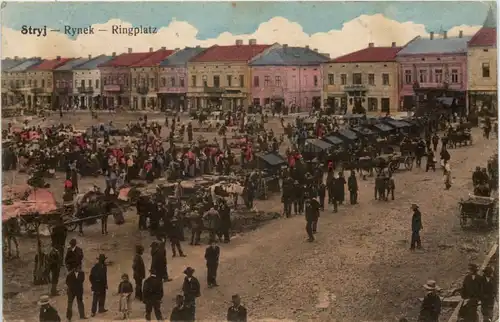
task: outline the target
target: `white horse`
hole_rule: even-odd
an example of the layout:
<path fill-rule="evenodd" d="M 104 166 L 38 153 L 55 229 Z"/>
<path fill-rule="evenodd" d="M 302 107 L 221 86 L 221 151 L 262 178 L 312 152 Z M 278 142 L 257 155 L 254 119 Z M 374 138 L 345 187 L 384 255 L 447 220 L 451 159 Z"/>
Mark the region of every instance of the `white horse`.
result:
<path fill-rule="evenodd" d="M 243 196 L 244 188 L 241 184 L 237 183 L 225 182 L 224 181 L 213 185 L 209 187 L 212 199 L 212 200 L 216 200 L 217 196 L 215 189 L 217 188 L 221 189 L 224 192 L 228 194 L 233 198 L 233 202 L 236 207 L 238 199 L 239 196 Z"/>

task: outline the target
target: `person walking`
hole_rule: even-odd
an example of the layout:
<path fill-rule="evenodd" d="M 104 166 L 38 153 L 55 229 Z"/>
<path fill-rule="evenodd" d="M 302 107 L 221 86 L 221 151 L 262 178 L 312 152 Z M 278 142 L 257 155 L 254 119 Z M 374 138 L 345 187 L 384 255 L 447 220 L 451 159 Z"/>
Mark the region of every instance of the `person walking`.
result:
<path fill-rule="evenodd" d="M 58 285 L 61 267 L 61 258 L 64 256 L 59 252 L 58 247 L 59 245 L 52 244 L 52 246 L 48 256 L 48 266 L 50 274 L 51 287 L 50 296 L 58 296 L 57 288 L 57 284 Z"/>
<path fill-rule="evenodd" d="M 236 294 L 232 296 L 232 306 L 228 309 L 227 316 L 227 321 L 230 322 L 246 322 L 247 320 L 247 309 L 243 306 L 241 304 L 241 300 L 240 295 Z"/>
<path fill-rule="evenodd" d="M 205 253 L 205 257 L 207 268 L 207 283 L 209 288 L 218 286 L 216 279 L 217 279 L 217 271 L 219 263 L 220 249 L 215 239 L 210 241 L 210 246 L 207 247 Z"/>
<path fill-rule="evenodd" d="M 412 230 L 411 243 L 410 250 L 415 250 L 415 247 L 419 249 L 421 249 L 421 245 L 420 232 L 423 228 L 421 216 L 421 213 L 417 204 L 414 203 L 410 206 L 413 211 L 411 228 Z"/>
<path fill-rule="evenodd" d="M 350 201 L 351 205 L 357 204 L 358 192 L 358 185 L 356 176 L 354 170 L 352 170 L 350 176 L 348 177 L 348 181 L 347 183 L 350 196 Z"/>
<path fill-rule="evenodd" d="M 128 274 L 123 274 L 121 278 L 121 281 L 118 287 L 118 295 L 120 296 L 119 309 L 120 313 L 121 313 L 124 320 L 129 318 L 131 307 L 131 295 L 133 292 L 133 286 L 131 282 L 130 283 Z"/>
<path fill-rule="evenodd" d="M 161 303 L 164 295 L 162 278 L 156 274 L 156 271 L 152 269 L 150 272 L 150 276 L 144 281 L 143 290 L 143 301 L 145 304 L 145 317 L 146 321 L 151 321 L 151 314 L 154 309 L 155 316 L 158 321 L 162 321 L 163 319 L 161 309 Z"/>
<path fill-rule="evenodd" d="M 488 266 L 483 270 L 483 277 L 481 291 L 481 310 L 483 317 L 484 322 L 493 322 L 494 309 L 495 303 L 498 296 L 498 281 L 495 280 L 494 275 L 494 271 L 492 267 Z"/>
<path fill-rule="evenodd" d="M 91 284 L 91 288 L 93 295 L 92 299 L 91 316 L 94 317 L 98 309 L 98 313 L 104 313 L 108 311 L 105 308 L 106 292 L 108 288 L 107 277 L 107 267 L 105 262 L 107 258 L 104 254 L 99 254 L 98 261 L 91 270 L 89 278 Z"/>
<path fill-rule="evenodd" d="M 66 278 L 67 292 L 67 307 L 66 316 L 69 322 L 72 320 L 72 314 L 73 316 L 72 308 L 74 300 L 76 299 L 79 313 L 80 319 L 86 319 L 84 308 L 83 297 L 83 286 L 85 279 L 85 274 L 81 270 L 80 266 L 71 270 L 68 274 Z"/>
<path fill-rule="evenodd" d="M 67 250 L 65 260 L 65 264 L 68 271 L 70 271 L 82 266 L 83 257 L 84 257 L 83 251 L 79 246 L 78 248 L 76 239 L 71 239 L 69 244 L 70 244 L 68 249 Z"/>
<path fill-rule="evenodd" d="M 200 284 L 197 278 L 193 276 L 195 271 L 192 267 L 187 267 L 184 271 L 185 277 L 182 288 L 184 297 L 184 303 L 188 312 L 187 315 L 189 317 L 188 321 L 195 321 L 196 311 L 196 298 L 201 296 Z"/>
<path fill-rule="evenodd" d="M 311 242 L 315 240 L 313 235 L 315 231 L 317 228 L 317 222 L 319 218 L 319 214 L 320 206 L 316 199 L 313 199 L 309 197 L 306 200 L 305 208 L 306 226 L 306 230 L 308 237 L 308 241 Z"/>
<path fill-rule="evenodd" d="M 441 312 L 441 300 L 438 294 L 437 294 L 440 289 L 436 284 L 435 280 L 430 280 L 423 286 L 426 291 L 426 295 L 425 295 L 421 305 L 420 313 L 418 318 L 418 322 L 439 322 L 439 316 Z"/>
<path fill-rule="evenodd" d="M 144 252 L 144 247 L 141 245 L 136 245 L 136 253 L 134 257 L 132 266 L 133 272 L 133 278 L 135 282 L 135 298 L 141 301 L 143 300 L 142 288 L 143 282 L 146 273 L 145 266 L 142 256 Z"/>

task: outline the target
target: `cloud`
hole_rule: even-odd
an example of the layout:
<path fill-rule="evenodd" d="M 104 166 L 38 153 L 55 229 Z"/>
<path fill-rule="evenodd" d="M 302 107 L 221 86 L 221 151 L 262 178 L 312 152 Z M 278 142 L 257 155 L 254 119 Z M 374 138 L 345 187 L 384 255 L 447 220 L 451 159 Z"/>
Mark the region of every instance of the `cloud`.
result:
<path fill-rule="evenodd" d="M 71 57 L 83 57 L 89 55 L 110 54 L 114 51 L 118 54 L 126 52 L 128 48 L 132 48 L 134 52 L 141 52 L 148 51 L 150 47 L 157 49 L 164 47 L 172 49 L 198 45 L 206 47 L 216 44 L 223 45 L 233 44 L 239 38 L 246 42 L 250 39 L 257 39 L 257 42 L 271 44 L 275 42 L 292 46 L 304 46 L 308 45 L 312 48 L 316 48 L 323 53 L 328 53 L 333 58 L 366 47 L 371 41 L 377 46 L 390 46 L 393 41 L 398 45 L 403 45 L 416 36 L 425 36 L 427 32 L 424 25 L 415 23 L 410 21 L 401 23 L 387 18 L 381 14 L 363 15 L 344 23 L 340 30 L 333 30 L 311 34 L 305 33 L 301 25 L 282 17 L 273 17 L 269 21 L 261 23 L 255 32 L 251 34 L 234 35 L 229 32 L 222 33 L 215 38 L 202 40 L 197 38 L 198 30 L 188 22 L 173 19 L 168 26 L 158 29 L 156 34 L 143 34 L 132 36 L 125 34 L 112 34 L 113 25 L 124 29 L 135 27 L 128 22 L 117 19 L 112 19 L 103 24 L 94 24 L 95 35 L 80 35 L 73 39 L 60 32 L 49 32 L 47 37 L 37 37 L 33 35 L 23 35 L 17 30 L 2 26 L 2 57 L 35 57 L 52 58 L 56 56 Z M 451 28 L 447 34 L 452 37 L 458 35 L 459 30 L 463 30 L 465 35 L 473 35 L 481 26 L 473 26 L 462 25 Z"/>

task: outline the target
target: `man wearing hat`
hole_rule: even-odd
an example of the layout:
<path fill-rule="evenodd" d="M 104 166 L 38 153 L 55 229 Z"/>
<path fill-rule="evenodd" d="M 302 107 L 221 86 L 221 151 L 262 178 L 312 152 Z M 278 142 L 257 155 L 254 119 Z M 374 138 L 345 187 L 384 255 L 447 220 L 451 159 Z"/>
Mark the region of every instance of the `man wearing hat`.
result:
<path fill-rule="evenodd" d="M 478 266 L 472 262 L 468 267 L 469 271 L 465 277 L 462 284 L 462 288 L 460 290 L 461 297 L 464 299 L 464 307 L 463 311 L 464 315 L 470 317 L 465 320 L 467 321 L 477 321 L 477 307 L 481 299 L 482 295 L 483 278 L 478 275 Z"/>
<path fill-rule="evenodd" d="M 154 309 L 155 316 L 158 321 L 162 321 L 163 319 L 161 309 L 161 303 L 164 295 L 163 286 L 162 280 L 160 276 L 157 276 L 155 269 L 150 269 L 150 276 L 144 281 L 143 290 L 143 301 L 145 304 L 145 317 L 146 321 L 150 321 L 152 312 Z"/>
<path fill-rule="evenodd" d="M 422 303 L 418 320 L 420 322 L 439 322 L 439 317 L 441 310 L 441 300 L 438 294 L 437 294 L 440 289 L 436 284 L 435 280 L 430 280 L 423 286 L 426 291 L 426 294 L 424 298 Z"/>
<path fill-rule="evenodd" d="M 312 235 L 316 232 L 317 226 L 317 222 L 319 218 L 320 205 L 319 204 L 317 200 L 310 197 L 309 196 L 306 200 L 305 207 L 306 227 L 306 231 L 308 236 L 308 241 L 310 242 L 314 241 L 314 235 Z"/>
<path fill-rule="evenodd" d="M 41 322 L 59 322 L 62 320 L 61 319 L 56 309 L 50 305 L 50 297 L 47 295 L 42 295 L 39 300 L 38 303 L 40 307 L 39 320 Z"/>
<path fill-rule="evenodd" d="M 207 247 L 205 253 L 205 257 L 207 268 L 207 283 L 210 288 L 218 286 L 216 279 L 217 277 L 217 271 L 219 263 L 220 249 L 217 244 L 215 239 L 210 241 L 210 246 Z"/>
<path fill-rule="evenodd" d="M 136 245 L 135 252 L 136 252 L 134 257 L 133 264 L 133 276 L 135 283 L 135 298 L 141 300 L 141 302 L 143 298 L 142 289 L 143 280 L 145 279 L 145 265 L 142 256 L 144 252 L 144 247 L 141 245 Z"/>
<path fill-rule="evenodd" d="M 175 322 L 185 321 L 189 321 L 189 318 L 188 313 L 185 306 L 184 305 L 184 296 L 180 294 L 176 296 L 176 305 L 173 309 L 170 317 L 170 321 Z"/>
<path fill-rule="evenodd" d="M 108 311 L 105 308 L 106 290 L 108 289 L 107 276 L 107 268 L 105 262 L 107 258 L 104 254 L 101 254 L 97 257 L 98 261 L 91 270 L 89 278 L 91 285 L 91 289 L 93 293 L 92 305 L 91 312 L 91 317 L 95 316 L 98 307 L 98 313 L 103 313 Z"/>
<path fill-rule="evenodd" d="M 483 317 L 483 322 L 492 322 L 493 320 L 494 307 L 498 292 L 498 283 L 494 277 L 494 271 L 492 267 L 488 266 L 483 270 L 481 302 L 481 310 Z"/>
<path fill-rule="evenodd" d="M 187 309 L 189 321 L 195 321 L 196 303 L 196 298 L 201 296 L 200 288 L 200 284 L 197 278 L 192 275 L 195 271 L 192 267 L 187 267 L 184 272 L 185 276 L 182 289 L 184 297 L 184 303 Z"/>
<path fill-rule="evenodd" d="M 246 322 L 247 320 L 247 311 L 245 307 L 241 305 L 241 300 L 239 295 L 237 294 L 236 294 L 232 296 L 232 306 L 228 309 L 227 316 L 227 321 L 230 322 Z"/>
<path fill-rule="evenodd" d="M 67 292 L 68 301 L 67 302 L 67 306 L 66 317 L 71 322 L 73 313 L 72 308 L 74 300 L 76 299 L 79 313 L 80 319 L 86 319 L 85 314 L 83 299 L 83 286 L 85 279 L 85 274 L 81 270 L 81 265 L 75 268 L 70 270 L 66 278 Z"/>
<path fill-rule="evenodd" d="M 422 223 L 421 217 L 421 213 L 417 204 L 413 203 L 411 205 L 411 209 L 413 210 L 412 221 L 411 227 L 412 229 L 411 243 L 410 250 L 415 250 L 416 246 L 419 250 L 421 247 L 420 230 L 423 228 Z"/>
<path fill-rule="evenodd" d="M 77 246 L 77 242 L 76 239 L 71 239 L 69 244 L 69 248 L 67 250 L 65 260 L 65 264 L 68 271 L 82 266 L 83 256 L 84 258 L 83 251 L 81 248 Z"/>

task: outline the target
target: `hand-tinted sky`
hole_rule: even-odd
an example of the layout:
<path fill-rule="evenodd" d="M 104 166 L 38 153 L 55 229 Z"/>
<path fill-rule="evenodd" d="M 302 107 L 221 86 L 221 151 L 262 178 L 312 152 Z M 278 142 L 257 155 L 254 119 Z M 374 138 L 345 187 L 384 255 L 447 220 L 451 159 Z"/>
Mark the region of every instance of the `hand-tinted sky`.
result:
<path fill-rule="evenodd" d="M 65 25 L 76 27 L 83 27 L 98 23 L 104 23 L 113 18 L 129 22 L 136 26 L 141 25 L 160 27 L 166 26 L 174 19 L 188 22 L 199 30 L 198 39 L 212 38 L 226 31 L 236 34 L 252 33 L 262 23 L 276 16 L 282 16 L 291 21 L 299 23 L 307 34 L 327 31 L 341 28 L 343 23 L 364 14 L 369 15 L 380 13 L 388 18 L 401 22 L 409 21 L 425 25 L 427 30 L 445 30 L 458 25 L 482 25 L 489 5 L 495 3 L 481 2 L 441 2 L 282 2 L 148 2 L 70 2 L 8 3 L 1 13 L 3 25 L 18 30 L 24 25 L 38 26 L 45 25 L 51 28 L 58 29 Z"/>

